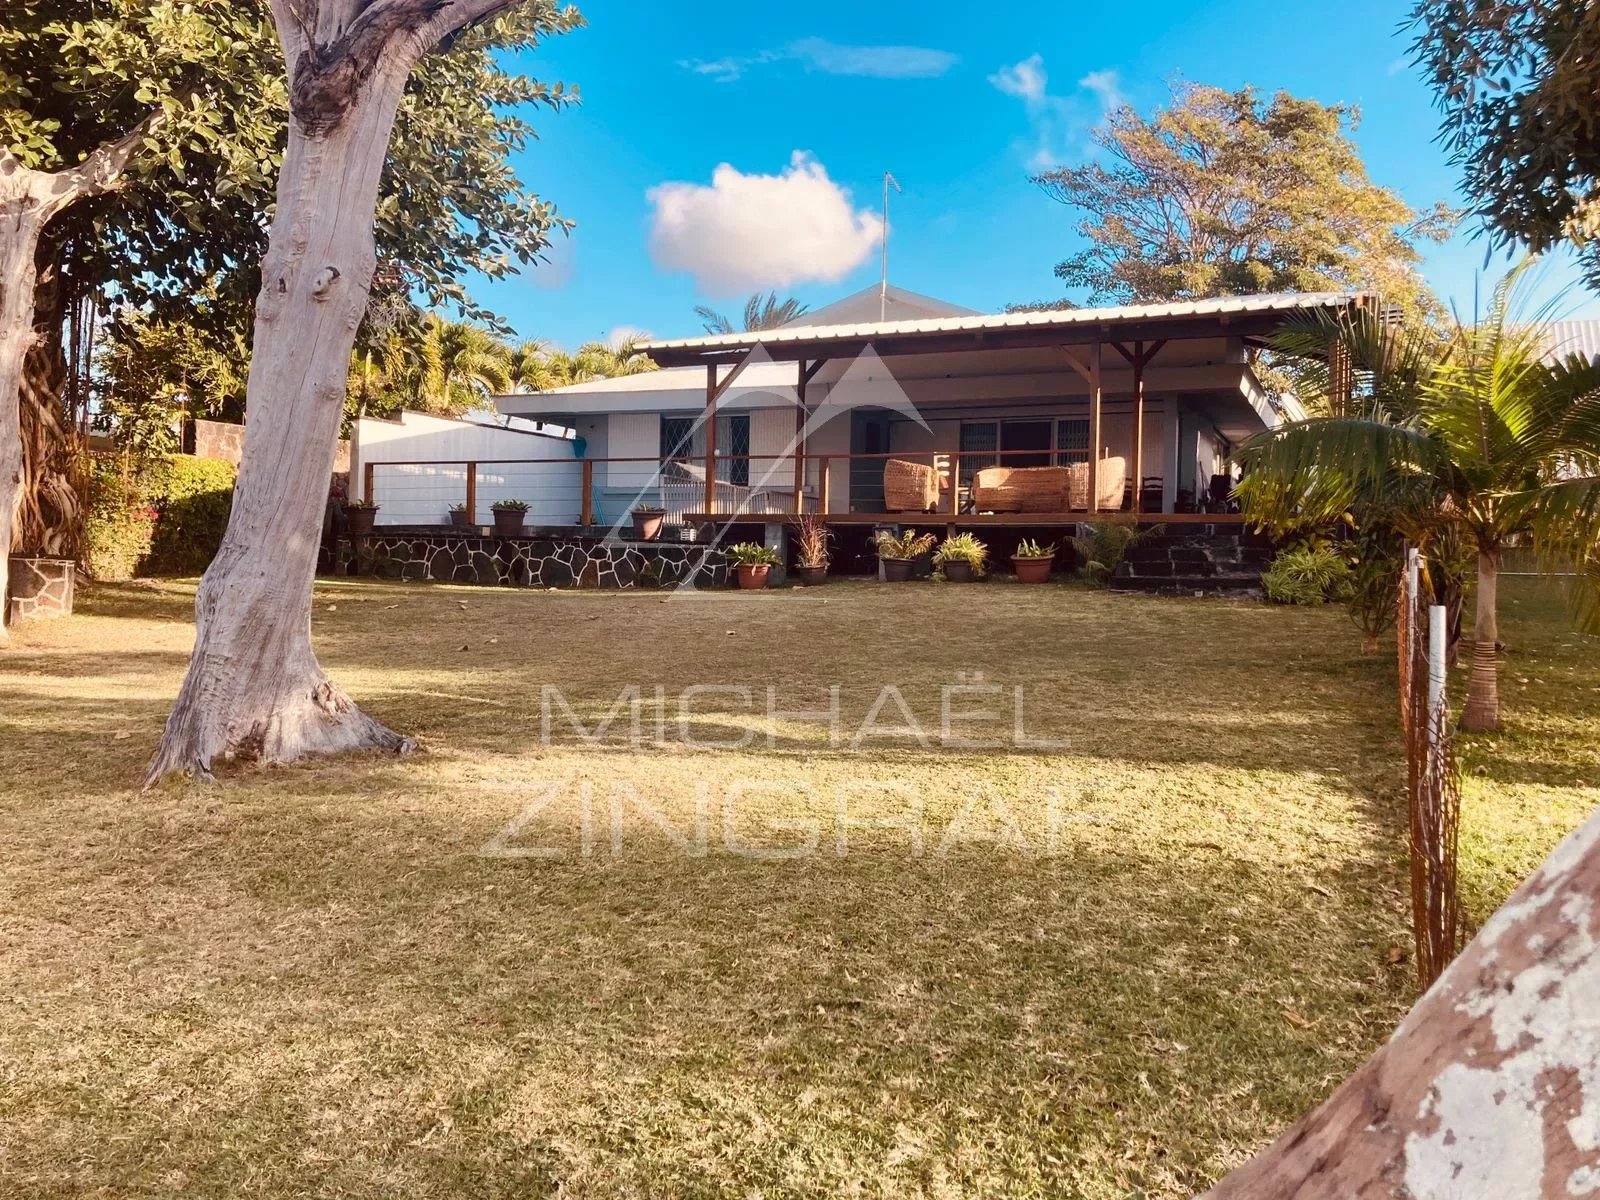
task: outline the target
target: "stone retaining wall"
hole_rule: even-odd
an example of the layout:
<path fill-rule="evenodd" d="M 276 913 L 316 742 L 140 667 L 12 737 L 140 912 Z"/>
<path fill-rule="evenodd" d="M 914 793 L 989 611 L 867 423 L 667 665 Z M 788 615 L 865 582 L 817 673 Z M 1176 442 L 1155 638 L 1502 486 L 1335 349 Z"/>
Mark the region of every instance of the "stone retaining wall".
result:
<path fill-rule="evenodd" d="M 381 578 L 467 583 L 495 586 L 632 588 L 677 586 L 692 578 L 695 586 L 718 587 L 730 582 L 726 555 L 693 544 L 608 541 L 591 536 L 551 535 L 504 538 L 473 531 L 458 533 L 435 529 L 379 529 L 370 535 L 340 541 L 338 573 L 374 575 Z"/>
<path fill-rule="evenodd" d="M 10 556 L 5 618 L 9 625 L 26 620 L 70 615 L 73 609 L 76 565 L 69 559 Z"/>

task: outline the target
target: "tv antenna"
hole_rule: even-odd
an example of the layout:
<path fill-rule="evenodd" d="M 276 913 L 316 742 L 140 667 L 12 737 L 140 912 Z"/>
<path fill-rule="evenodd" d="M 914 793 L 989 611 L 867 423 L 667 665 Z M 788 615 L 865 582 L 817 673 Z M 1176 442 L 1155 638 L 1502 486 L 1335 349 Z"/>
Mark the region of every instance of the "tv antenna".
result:
<path fill-rule="evenodd" d="M 883 179 L 883 224 L 881 238 L 880 321 L 886 320 L 888 264 L 889 209 L 890 186 L 898 193 L 903 193 L 903 189 L 891 172 L 885 171 Z"/>

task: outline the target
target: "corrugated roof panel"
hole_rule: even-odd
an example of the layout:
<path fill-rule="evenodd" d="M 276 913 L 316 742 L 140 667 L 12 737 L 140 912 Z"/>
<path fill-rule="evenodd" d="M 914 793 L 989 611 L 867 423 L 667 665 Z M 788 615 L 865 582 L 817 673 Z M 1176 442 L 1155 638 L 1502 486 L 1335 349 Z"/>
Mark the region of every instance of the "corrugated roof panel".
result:
<path fill-rule="evenodd" d="M 1176 302 L 1021 313 L 979 315 L 824 326 L 787 326 L 765 331 L 645 341 L 639 344 L 641 351 L 735 349 L 757 345 L 941 332 L 977 332 L 1031 327 L 1070 328 L 1075 325 L 1144 321 L 1166 318 L 1243 313 L 1280 312 L 1348 305 L 1362 298 L 1361 292 L 1325 292 L 1251 295 Z"/>

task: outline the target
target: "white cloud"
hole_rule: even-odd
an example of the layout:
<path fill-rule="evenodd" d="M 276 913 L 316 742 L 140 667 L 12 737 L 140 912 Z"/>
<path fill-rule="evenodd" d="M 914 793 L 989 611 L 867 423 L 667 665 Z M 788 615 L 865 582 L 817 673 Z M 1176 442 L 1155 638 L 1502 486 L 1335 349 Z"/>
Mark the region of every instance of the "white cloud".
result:
<path fill-rule="evenodd" d="M 1115 69 L 1094 70 L 1081 78 L 1070 96 L 1054 95 L 1049 89 L 1049 77 L 1040 54 L 1035 53 L 1012 65 L 1003 67 L 987 78 L 990 84 L 1003 93 L 1022 100 L 1030 125 L 1030 142 L 1025 154 L 1030 171 L 1045 170 L 1090 152 L 1088 133 L 1104 122 L 1109 114 L 1126 104 Z"/>
<path fill-rule="evenodd" d="M 1078 86 L 1094 94 L 1098 100 L 1103 114 L 1109 114 L 1124 106 L 1127 102 L 1120 90 L 1118 74 L 1115 70 L 1105 69 L 1089 73 L 1078 81 Z"/>
<path fill-rule="evenodd" d="M 757 288 L 782 288 L 805 282 L 837 282 L 867 259 L 879 243 L 882 219 L 869 209 L 854 209 L 848 191 L 830 179 L 824 167 L 807 153 L 795 151 L 787 168 L 777 175 L 745 174 L 725 162 L 714 170 L 710 186 L 685 182 L 665 182 L 646 193 L 653 210 L 650 237 L 651 255 L 660 267 L 691 272 L 701 290 L 714 295 L 731 295 Z"/>
<path fill-rule="evenodd" d="M 1048 80 L 1041 55 L 1036 53 L 1011 66 L 1003 67 L 988 77 L 990 83 L 1005 94 L 1023 99 L 1030 107 L 1042 103 L 1045 97 Z"/>
<path fill-rule="evenodd" d="M 854 45 L 834 43 L 818 37 L 809 37 L 793 42 L 781 49 L 770 49 L 743 56 L 732 56 L 711 60 L 686 60 L 679 63 L 683 68 L 721 82 L 735 82 L 752 68 L 784 61 L 798 62 L 807 69 L 838 76 L 858 76 L 885 79 L 929 78 L 941 76 L 958 62 L 958 56 L 950 52 L 926 47 L 889 45 Z"/>

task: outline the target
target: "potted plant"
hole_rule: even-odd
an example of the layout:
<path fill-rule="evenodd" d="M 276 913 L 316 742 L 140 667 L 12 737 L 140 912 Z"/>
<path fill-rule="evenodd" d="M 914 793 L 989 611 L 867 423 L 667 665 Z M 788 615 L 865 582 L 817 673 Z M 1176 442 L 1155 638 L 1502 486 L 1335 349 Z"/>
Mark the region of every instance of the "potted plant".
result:
<path fill-rule="evenodd" d="M 1044 547 L 1032 539 L 1024 539 L 1011 557 L 1018 581 L 1022 583 L 1043 583 L 1048 580 L 1054 556 L 1055 546 Z"/>
<path fill-rule="evenodd" d="M 459 528 L 469 528 L 473 525 L 466 504 L 463 502 L 449 506 L 449 520 L 452 527 Z"/>
<path fill-rule="evenodd" d="M 494 517 L 495 533 L 500 536 L 514 537 L 521 536 L 524 530 L 524 522 L 528 507 L 527 503 L 519 500 L 503 499 L 494 502 L 491 506 Z"/>
<path fill-rule="evenodd" d="M 758 543 L 746 542 L 731 546 L 727 552 L 728 559 L 735 565 L 737 582 L 740 589 L 757 590 L 766 586 L 771 568 L 779 564 L 779 557 L 773 549 Z"/>
<path fill-rule="evenodd" d="M 805 515 L 799 519 L 796 538 L 796 564 L 795 571 L 798 583 L 809 586 L 816 586 L 825 582 L 829 563 L 828 545 L 831 537 L 825 522 L 816 515 Z"/>
<path fill-rule="evenodd" d="M 646 541 L 656 541 L 660 536 L 666 510 L 660 507 L 651 505 L 636 505 L 631 512 L 634 539 Z"/>
<path fill-rule="evenodd" d="M 368 498 L 356 495 L 345 502 L 344 509 L 347 521 L 347 533 L 357 536 L 370 534 L 373 530 L 376 516 L 379 506 Z"/>
<path fill-rule="evenodd" d="M 936 540 L 932 534 L 919 534 L 912 530 L 907 530 L 897 536 L 886 531 L 880 531 L 875 538 L 875 547 L 882 564 L 885 582 L 902 582 L 910 579 L 915 559 L 931 552 Z"/>
<path fill-rule="evenodd" d="M 951 582 L 969 582 L 976 578 L 980 578 L 986 573 L 987 555 L 987 545 L 970 533 L 960 533 L 946 538 L 935 553 L 933 560 L 941 569 L 946 579 Z"/>

